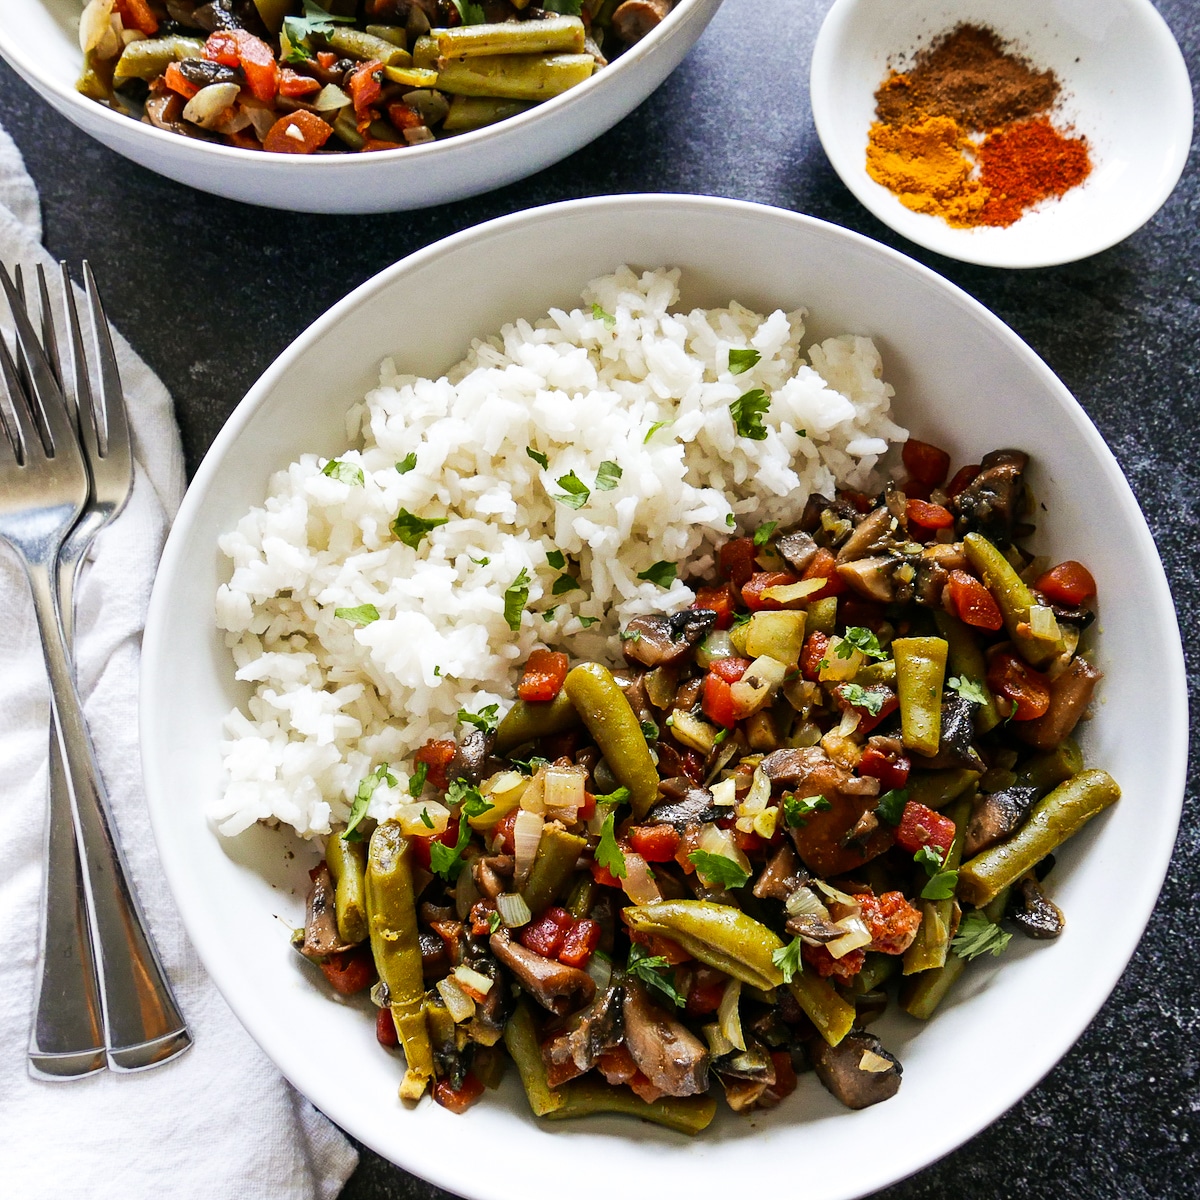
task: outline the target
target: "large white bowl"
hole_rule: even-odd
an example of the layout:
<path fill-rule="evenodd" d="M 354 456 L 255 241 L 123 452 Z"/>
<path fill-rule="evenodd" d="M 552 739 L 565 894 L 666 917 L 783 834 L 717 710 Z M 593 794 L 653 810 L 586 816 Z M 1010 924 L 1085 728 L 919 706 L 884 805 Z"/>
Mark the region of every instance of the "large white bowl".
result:
<path fill-rule="evenodd" d="M 1171 597 L 1151 537 L 1119 467 L 1079 405 L 1029 348 L 970 297 L 902 255 L 815 219 L 741 202 L 682 196 L 620 196 L 558 205 L 497 220 L 420 251 L 365 283 L 307 330 L 258 381 L 214 443 L 188 493 L 164 552 L 145 637 L 141 729 L 149 807 L 168 878 L 201 958 L 239 1018 L 294 1084 L 340 1125 L 400 1165 L 456 1193 L 485 1200 L 611 1200 L 612 1194 L 672 1195 L 688 1180 L 712 1195 L 771 1194 L 840 1200 L 883 1186 L 947 1153 L 1010 1107 L 1071 1046 L 1114 986 L 1146 923 L 1169 861 L 1184 789 L 1187 725 L 1182 656 Z M 1064 848 L 1052 880 L 1069 925 L 1061 940 L 1043 945 L 1017 939 L 1002 959 L 976 963 L 928 1026 L 896 1015 L 880 1031 L 905 1066 L 898 1097 L 858 1114 L 842 1109 L 809 1074 L 780 1109 L 744 1120 L 726 1113 L 696 1141 L 617 1117 L 545 1127 L 531 1118 L 515 1081 L 459 1118 L 428 1102 L 409 1112 L 397 1101 L 398 1063 L 377 1047 L 367 1006 L 337 1004 L 288 946 L 289 927 L 301 923 L 311 849 L 290 860 L 283 837 L 263 828 L 223 841 L 204 820 L 204 806 L 221 788 L 220 721 L 241 696 L 212 609 L 223 568 L 215 540 L 265 494 L 269 474 L 305 451 L 332 454 L 344 447 L 343 413 L 376 383 L 378 360 L 392 354 L 402 369 L 436 374 L 460 358 L 472 337 L 576 299 L 584 282 L 621 264 L 682 266 L 685 304 L 723 304 L 734 298 L 763 311 L 809 305 L 813 337 L 849 330 L 877 338 L 901 419 L 964 463 L 995 447 L 1017 445 L 1034 452 L 1033 486 L 1045 506 L 1041 542 L 1049 551 L 1088 563 L 1103 597 L 1097 659 L 1105 673 L 1097 714 L 1083 736 L 1088 758 L 1121 781 L 1125 797 Z"/>
<path fill-rule="evenodd" d="M 1148 0 L 888 0 L 837 0 L 827 15 L 814 48 L 810 80 L 812 111 L 820 140 L 836 172 L 861 203 L 887 225 L 919 245 L 962 261 L 1009 268 L 1045 266 L 1081 259 L 1116 244 L 1145 224 L 1168 198 L 1184 168 L 1192 139 L 1193 103 L 1186 63 L 1166 23 Z M 868 176 L 865 163 L 868 134 L 875 112 L 874 94 L 896 60 L 962 22 L 990 26 L 1041 68 L 1053 68 L 1063 86 L 1062 117 L 1088 138 L 1094 167 L 1087 181 L 1058 200 L 1046 203 L 1008 228 L 953 228 L 939 217 L 907 210 L 894 194 Z"/>
<path fill-rule="evenodd" d="M 0 0 L 0 53 L 41 96 L 70 121 L 109 148 L 164 176 L 225 198 L 298 212 L 363 213 L 417 209 L 472 196 L 526 177 L 571 154 L 610 128 L 650 95 L 686 55 L 718 8 L 722 0 L 681 0 L 660 27 L 585 83 L 510 120 L 452 138 L 398 150 L 359 154 L 285 155 L 243 150 L 169 133 L 112 111 L 78 93 L 74 87 L 83 62 L 76 35 L 83 0 Z"/>

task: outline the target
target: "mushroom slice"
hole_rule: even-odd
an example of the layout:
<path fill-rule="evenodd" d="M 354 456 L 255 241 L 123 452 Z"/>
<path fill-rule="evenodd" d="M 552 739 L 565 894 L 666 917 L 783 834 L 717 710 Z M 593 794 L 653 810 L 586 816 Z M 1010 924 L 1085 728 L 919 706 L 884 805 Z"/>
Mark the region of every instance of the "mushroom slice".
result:
<path fill-rule="evenodd" d="M 670 824 L 681 831 L 689 824 L 715 821 L 721 814 L 715 806 L 710 789 L 695 784 L 687 776 L 662 780 L 659 785 L 659 792 L 663 799 L 649 810 L 645 819 L 646 824 L 664 823 Z"/>
<path fill-rule="evenodd" d="M 641 40 L 660 24 L 671 11 L 672 0 L 625 0 L 612 14 L 611 23 L 613 30 L 625 45 L 632 45 Z"/>
<path fill-rule="evenodd" d="M 323 861 L 309 871 L 311 883 L 306 900 L 306 915 L 303 940 L 297 947 L 305 957 L 318 961 L 331 954 L 352 949 L 352 945 L 343 942 L 338 932 L 336 920 L 335 886 L 327 864 Z"/>
<path fill-rule="evenodd" d="M 1024 471 L 1029 457 L 1020 450 L 1002 449 L 990 453 L 982 459 L 980 473 L 950 503 L 957 515 L 956 532 L 960 538 L 967 532 L 977 531 L 1002 548 L 1006 547 L 1011 541 L 1025 501 Z"/>
<path fill-rule="evenodd" d="M 774 547 L 798 575 L 802 575 L 818 552 L 818 544 L 810 533 L 797 529 L 776 539 Z"/>
<path fill-rule="evenodd" d="M 979 796 L 974 802 L 964 839 L 963 858 L 968 859 L 998 843 L 1015 831 L 1025 818 L 1038 796 L 1037 788 L 1021 785 L 1015 785 L 997 792 Z"/>
<path fill-rule="evenodd" d="M 560 1017 L 590 1003 L 595 995 L 596 984 L 586 972 L 546 958 L 513 941 L 508 930 L 502 928 L 490 936 L 489 945 L 496 958 L 511 971 L 523 988 L 543 1007 Z"/>
<path fill-rule="evenodd" d="M 851 1109 L 861 1109 L 890 1098 L 899 1090 L 902 1068 L 898 1060 L 886 1050 L 875 1035 L 859 1030 L 853 1030 L 835 1047 L 831 1047 L 820 1038 L 815 1039 L 810 1048 L 813 1067 L 821 1082 L 834 1096 Z"/>
<path fill-rule="evenodd" d="M 895 520 L 886 506 L 881 505 L 862 518 L 838 551 L 837 562 L 841 564 L 867 557 L 882 548 L 893 531 Z"/>
<path fill-rule="evenodd" d="M 891 603 L 895 598 L 895 587 L 891 572 L 896 560 L 887 556 L 875 556 L 842 563 L 837 566 L 838 577 L 859 595 L 866 599 L 881 603 Z"/>
<path fill-rule="evenodd" d="M 1050 940 L 1058 937 L 1066 926 L 1062 911 L 1045 896 L 1034 876 L 1030 874 L 1022 878 L 1013 890 L 1011 907 L 1006 917 L 1026 936 L 1041 940 Z"/>
<path fill-rule="evenodd" d="M 642 986 L 633 980 L 626 980 L 623 1010 L 625 1029 L 625 1043 L 637 1065 L 655 1087 L 668 1096 L 686 1096 L 706 1091 L 710 1054 L 705 1044 L 680 1022 L 651 1001 Z"/>

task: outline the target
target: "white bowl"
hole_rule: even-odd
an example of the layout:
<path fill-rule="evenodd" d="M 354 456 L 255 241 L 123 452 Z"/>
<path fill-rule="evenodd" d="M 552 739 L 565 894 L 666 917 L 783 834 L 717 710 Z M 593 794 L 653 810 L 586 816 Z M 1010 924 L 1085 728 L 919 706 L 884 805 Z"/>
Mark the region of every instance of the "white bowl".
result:
<path fill-rule="evenodd" d="M 441 241 L 382 272 L 331 309 L 276 360 L 236 410 L 199 469 L 166 546 L 151 605 L 142 674 L 141 738 L 151 815 L 166 872 L 197 951 L 238 1017 L 294 1084 L 342 1127 L 398 1164 L 460 1195 L 487 1200 L 562 1200 L 565 1179 L 574 1200 L 611 1200 L 615 1185 L 640 1196 L 675 1194 L 686 1179 L 715 1195 L 740 1195 L 750 1179 L 763 1193 L 845 1200 L 913 1172 L 962 1143 L 1015 1102 L 1069 1048 L 1110 992 L 1140 937 L 1168 865 L 1184 788 L 1187 730 L 1183 664 L 1171 597 L 1150 534 L 1117 464 L 1079 405 L 1028 347 L 969 296 L 895 251 L 811 218 L 737 201 L 683 196 L 622 196 L 573 202 L 506 217 Z M 877 338 L 901 420 L 966 463 L 995 447 L 1021 445 L 1034 452 L 1033 487 L 1046 508 L 1040 542 L 1050 551 L 1088 563 L 1102 596 L 1098 660 L 1105 673 L 1097 714 L 1083 736 L 1089 761 L 1109 769 L 1125 789 L 1124 798 L 1065 847 L 1052 879 L 1069 926 L 1054 944 L 1014 943 L 1002 959 L 975 963 L 928 1027 L 897 1014 L 880 1031 L 905 1066 L 898 1097 L 857 1114 L 844 1110 L 808 1075 L 780 1109 L 744 1120 L 725 1113 L 695 1141 L 616 1116 L 547 1127 L 531 1118 L 515 1080 L 459 1118 L 428 1102 L 406 1112 L 397 1100 L 398 1066 L 376 1043 L 368 1006 L 336 1003 L 288 946 L 289 927 L 301 923 L 311 849 L 290 860 L 283 837 L 263 828 L 223 841 L 204 819 L 204 805 L 221 789 L 220 722 L 242 697 L 214 618 L 213 598 L 223 571 L 215 540 L 265 495 L 269 475 L 306 451 L 332 455 L 345 447 L 343 412 L 376 383 L 378 360 L 392 354 L 401 369 L 436 374 L 461 358 L 471 338 L 575 300 L 586 281 L 623 263 L 682 267 L 685 305 L 741 301 L 762 311 L 810 305 L 813 337 L 851 330 Z M 455 296 L 455 305 L 429 305 L 430 296 Z"/>
<path fill-rule="evenodd" d="M 681 0 L 659 28 L 586 82 L 508 121 L 449 139 L 393 151 L 305 156 L 265 153 L 212 144 L 164 131 L 110 110 L 75 91 L 82 60 L 77 39 L 82 0 L 4 0 L 0 26 L 0 54 L 51 105 L 74 124 L 111 149 L 164 176 L 229 199 L 296 212 L 363 213 L 416 209 L 469 197 L 524 178 L 564 158 L 608 130 L 650 95 L 686 55 L 718 8 L 722 0 Z"/>
<path fill-rule="evenodd" d="M 827 15 L 814 48 L 810 81 L 811 103 L 818 135 L 833 167 L 849 189 L 875 216 L 911 241 L 954 259 L 991 266 L 1018 268 L 1052 265 L 1084 258 L 1116 244 L 1146 223 L 1167 199 L 1183 171 L 1192 139 L 1193 105 L 1188 72 L 1177 43 L 1149 0 L 874 0 L 837 0 Z M 1063 86 L 1063 117 L 1088 139 L 1094 166 L 1087 181 L 1058 200 L 1046 203 L 1007 228 L 953 228 L 939 217 L 913 212 L 866 173 L 865 155 L 875 108 L 874 95 L 895 60 L 963 22 L 989 26 L 1041 68 L 1053 68 Z"/>

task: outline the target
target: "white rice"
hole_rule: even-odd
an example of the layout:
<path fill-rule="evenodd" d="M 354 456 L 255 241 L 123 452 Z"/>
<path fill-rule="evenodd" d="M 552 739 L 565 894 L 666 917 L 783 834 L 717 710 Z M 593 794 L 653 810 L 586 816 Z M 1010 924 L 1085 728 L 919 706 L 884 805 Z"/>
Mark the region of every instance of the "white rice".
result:
<path fill-rule="evenodd" d="M 843 335 L 802 350 L 804 310 L 760 316 L 739 305 L 676 314 L 678 270 L 636 274 L 626 268 L 589 284 L 580 308 L 506 326 L 497 335 L 473 344 L 465 360 L 437 381 L 402 374 L 385 360 L 379 386 L 348 414 L 349 449 L 338 461 L 362 469 L 362 484 L 324 475 L 325 460 L 309 454 L 272 478 L 268 498 L 219 541 L 233 575 L 217 592 L 216 613 L 242 680 L 255 686 L 251 700 L 227 717 L 224 757 L 229 783 L 209 815 L 228 836 L 262 819 L 283 822 L 312 837 L 345 820 L 361 779 L 388 762 L 398 784 L 375 789 L 369 815 L 385 820 L 406 800 L 412 753 L 429 738 L 454 735 L 458 710 L 510 705 L 521 664 L 538 643 L 564 649 L 575 659 L 620 660 L 619 627 L 633 615 L 676 610 L 694 598 L 683 578 L 662 586 L 637 576 L 663 560 L 698 578 L 711 568 L 716 547 L 736 532 L 797 518 L 808 496 L 844 486 L 871 490 L 877 460 L 907 433 L 888 418 L 893 389 L 883 381 L 880 354 L 869 338 Z M 729 405 L 756 387 L 770 396 L 763 441 L 738 435 Z M 448 517 L 411 549 L 389 529 L 401 508 L 426 519 Z M 529 588 L 517 632 L 505 620 L 505 593 L 525 571 Z M 592 491 L 577 510 L 555 500 L 569 471 Z M 761 361 L 741 375 L 728 371 L 731 347 L 757 349 Z M 374 605 L 380 619 L 358 626 L 334 610 Z M 595 487 L 597 473 L 606 460 L 622 470 L 611 491 Z M 556 595 L 552 585 L 566 573 L 581 586 Z M 563 571 L 546 562 L 556 549 L 568 559 Z M 396 466 L 414 452 L 417 466 L 401 474 Z M 526 448 L 548 459 L 543 470 Z"/>

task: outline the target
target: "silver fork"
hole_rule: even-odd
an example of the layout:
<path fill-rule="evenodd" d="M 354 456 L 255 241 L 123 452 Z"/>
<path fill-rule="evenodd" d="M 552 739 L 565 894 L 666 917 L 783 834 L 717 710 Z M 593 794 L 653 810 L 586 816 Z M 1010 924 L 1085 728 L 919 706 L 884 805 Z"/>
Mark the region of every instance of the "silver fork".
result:
<path fill-rule="evenodd" d="M 95 1046 L 73 1047 L 42 1033 L 53 1028 L 63 983 L 86 976 L 87 954 L 77 921 L 81 890 L 94 957 L 108 1065 L 117 1070 L 138 1070 L 169 1061 L 191 1043 L 131 888 L 75 686 L 72 660 L 63 633 L 72 626 L 61 609 L 60 578 L 70 576 L 95 532 L 116 512 L 129 487 L 120 447 L 128 438 L 112 346 L 90 272 L 86 280 L 100 371 L 100 406 L 94 404 L 69 280 L 64 279 L 73 370 L 79 404 L 79 430 L 95 469 L 91 476 L 58 384 L 9 275 L 0 265 L 0 279 L 15 323 L 17 367 L 0 338 L 0 393 L 6 394 L 7 437 L 0 436 L 0 534 L 18 551 L 30 581 L 50 679 L 60 771 L 49 845 L 59 856 L 56 875 L 48 876 L 43 947 L 49 952 L 77 947 L 84 957 L 51 964 L 48 987 L 46 955 L 41 973 L 29 1069 L 41 1078 L 69 1078 L 95 1069 Z M 78 539 L 66 538 L 91 496 L 95 510 Z M 63 802 L 70 813 L 79 866 L 69 862 Z M 87 1030 L 76 1009 L 65 1021 L 67 1028 Z M 44 320 L 49 315 L 44 276 L 40 276 Z M 58 566 L 65 544 L 67 563 Z"/>

